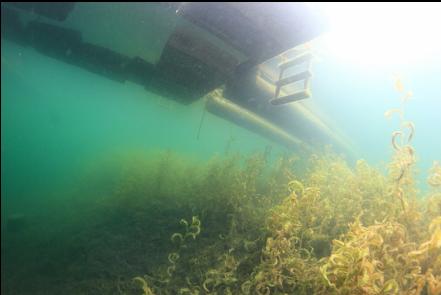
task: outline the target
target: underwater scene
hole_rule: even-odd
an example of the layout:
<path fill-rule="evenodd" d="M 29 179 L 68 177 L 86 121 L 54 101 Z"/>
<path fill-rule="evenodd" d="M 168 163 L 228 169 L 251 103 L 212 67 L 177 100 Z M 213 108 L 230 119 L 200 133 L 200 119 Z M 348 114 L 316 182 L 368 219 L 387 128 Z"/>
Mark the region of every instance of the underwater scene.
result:
<path fill-rule="evenodd" d="M 441 295 L 441 49 L 439 4 L 397 3 L 384 4 L 234 3 L 160 2 L 153 3 L 2 3 L 1 86 L 1 295 L 86 294 L 145 295 L 260 294 L 382 294 Z"/>

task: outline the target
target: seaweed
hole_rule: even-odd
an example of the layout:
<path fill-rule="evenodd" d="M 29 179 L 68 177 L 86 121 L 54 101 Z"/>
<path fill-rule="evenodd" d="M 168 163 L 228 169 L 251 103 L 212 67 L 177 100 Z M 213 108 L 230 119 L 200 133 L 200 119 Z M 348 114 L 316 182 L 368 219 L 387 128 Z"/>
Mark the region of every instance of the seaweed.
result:
<path fill-rule="evenodd" d="M 249 158 L 242 170 L 229 170 L 229 175 L 222 174 L 222 169 L 215 169 L 210 177 L 222 175 L 208 180 L 211 188 L 224 192 L 214 180 L 230 179 L 233 191 L 226 192 L 218 209 L 222 212 L 229 212 L 225 221 L 226 230 L 214 237 L 206 240 L 205 249 L 198 248 L 194 253 L 211 257 L 216 263 L 199 264 L 197 272 L 193 266 L 186 268 L 193 273 L 186 286 L 173 288 L 184 294 L 418 294 L 440 294 L 441 286 L 441 198 L 438 190 L 440 186 L 440 165 L 435 162 L 427 182 L 435 189 L 427 199 L 418 199 L 414 181 L 415 151 L 411 144 L 415 134 L 414 122 L 405 120 L 404 105 L 413 94 L 409 91 L 405 93 L 402 81 L 397 81 L 396 88 L 402 95 L 400 108 L 386 112 L 387 118 L 396 113 L 400 115 L 400 129 L 392 133 L 392 145 L 394 152 L 389 168 L 389 175 L 385 176 L 362 160 L 358 160 L 353 169 L 348 166 L 342 157 L 334 154 L 328 149 L 321 155 L 312 155 L 306 172 L 301 179 L 293 167 L 293 158 L 281 157 L 273 172 L 265 174 L 266 161 L 259 155 Z M 185 220 L 186 234 L 174 233 L 171 242 L 182 243 L 192 230 Z M 257 202 L 266 205 L 259 218 L 255 218 Z M 259 182 L 266 175 L 266 187 Z M 210 224 L 205 230 L 211 231 L 214 225 Z M 262 192 L 268 199 L 262 203 Z M 254 234 L 248 236 L 250 228 Z"/>
<path fill-rule="evenodd" d="M 46 241 L 44 252 L 61 253 L 50 257 L 52 264 L 37 265 L 32 269 L 48 269 L 60 273 L 57 278 L 43 285 L 39 294 L 142 294 L 146 295 L 177 294 L 367 294 L 410 294 L 433 295 L 441 293 L 441 165 L 435 161 L 427 179 L 430 189 L 424 197 L 417 189 L 415 178 L 416 153 L 412 145 L 415 134 L 415 125 L 405 117 L 404 107 L 411 95 L 399 80 L 395 85 L 400 94 L 401 107 L 385 112 L 388 117 L 398 113 L 400 118 L 399 127 L 391 136 L 392 156 L 386 175 L 361 158 L 352 166 L 329 148 L 304 160 L 299 155 L 283 154 L 274 162 L 269 161 L 267 153 L 257 153 L 244 158 L 236 154 L 212 159 L 209 163 L 197 162 L 169 151 L 158 153 L 131 153 L 120 158 L 120 164 L 111 169 L 116 172 L 114 186 L 109 196 L 86 203 L 90 211 L 72 204 L 71 212 L 80 212 L 72 229 L 50 239 L 63 241 L 58 247 Z M 11 294 L 30 294 L 30 288 L 21 290 L 6 289 Z M 12 276 L 7 276 L 8 282 L 16 282 Z M 19 239 L 14 245 L 26 245 Z"/>

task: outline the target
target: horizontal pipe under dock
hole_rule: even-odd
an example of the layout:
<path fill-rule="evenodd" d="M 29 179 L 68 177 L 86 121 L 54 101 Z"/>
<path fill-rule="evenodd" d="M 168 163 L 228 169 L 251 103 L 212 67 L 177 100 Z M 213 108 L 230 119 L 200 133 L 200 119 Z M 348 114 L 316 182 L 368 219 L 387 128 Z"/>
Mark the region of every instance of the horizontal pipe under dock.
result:
<path fill-rule="evenodd" d="M 266 120 L 260 116 L 238 105 L 223 97 L 221 91 L 216 90 L 207 95 L 206 108 L 208 111 L 216 115 L 231 121 L 241 126 L 273 140 L 291 148 L 300 146 L 305 147 L 306 144 L 301 140 L 291 135 L 272 123 Z"/>

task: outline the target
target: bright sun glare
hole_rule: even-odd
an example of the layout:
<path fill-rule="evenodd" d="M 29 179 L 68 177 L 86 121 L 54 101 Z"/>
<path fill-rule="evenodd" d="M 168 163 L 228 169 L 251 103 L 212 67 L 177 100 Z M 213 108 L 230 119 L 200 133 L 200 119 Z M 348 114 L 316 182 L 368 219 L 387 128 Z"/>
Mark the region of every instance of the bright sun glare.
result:
<path fill-rule="evenodd" d="M 334 55 L 339 58 L 356 64 L 377 65 L 398 65 L 423 62 L 429 62 L 434 59 L 441 59 L 441 3 L 313 3 L 314 7 L 322 10 L 329 20 L 330 29 L 323 39 L 325 47 Z"/>

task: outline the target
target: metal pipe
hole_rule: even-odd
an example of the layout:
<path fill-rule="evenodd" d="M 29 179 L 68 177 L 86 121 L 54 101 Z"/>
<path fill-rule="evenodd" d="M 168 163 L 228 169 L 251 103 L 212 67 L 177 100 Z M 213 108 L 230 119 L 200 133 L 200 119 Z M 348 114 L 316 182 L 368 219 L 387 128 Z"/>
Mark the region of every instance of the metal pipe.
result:
<path fill-rule="evenodd" d="M 275 125 L 256 114 L 242 107 L 223 97 L 220 90 L 216 90 L 207 95 L 206 109 L 210 112 L 216 115 L 234 122 L 235 123 L 254 132 L 278 142 L 290 148 L 302 146 L 303 148 L 307 147 L 303 141 L 291 135 Z"/>

